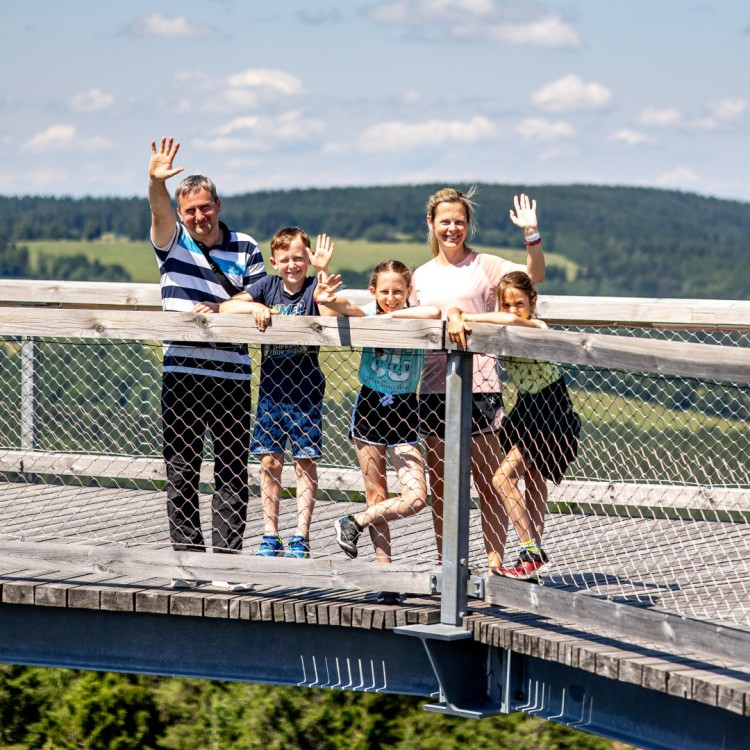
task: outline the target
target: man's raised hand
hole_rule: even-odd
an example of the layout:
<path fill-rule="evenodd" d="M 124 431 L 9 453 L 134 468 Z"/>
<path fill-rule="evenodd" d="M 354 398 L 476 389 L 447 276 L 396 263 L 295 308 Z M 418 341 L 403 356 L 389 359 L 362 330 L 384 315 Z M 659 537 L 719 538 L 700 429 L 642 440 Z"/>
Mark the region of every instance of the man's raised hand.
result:
<path fill-rule="evenodd" d="M 151 141 L 151 156 L 149 164 L 149 175 L 152 180 L 164 181 L 183 171 L 184 167 L 179 167 L 173 168 L 173 162 L 180 146 L 179 142 L 175 142 L 173 137 L 162 137 L 158 150 L 156 141 Z"/>

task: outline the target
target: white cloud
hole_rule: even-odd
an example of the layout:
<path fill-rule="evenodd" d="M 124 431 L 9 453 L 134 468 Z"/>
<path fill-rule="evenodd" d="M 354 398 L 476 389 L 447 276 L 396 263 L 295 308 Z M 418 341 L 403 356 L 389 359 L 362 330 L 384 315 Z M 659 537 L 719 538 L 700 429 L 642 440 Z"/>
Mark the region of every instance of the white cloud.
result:
<path fill-rule="evenodd" d="M 392 0 L 387 2 L 380 2 L 370 8 L 366 13 L 370 19 L 383 24 L 400 25 L 413 25 L 425 23 L 446 22 L 465 22 L 467 17 L 480 18 L 491 14 L 494 10 L 494 0 Z"/>
<path fill-rule="evenodd" d="M 239 130 L 245 130 L 257 128 L 261 118 L 254 116 L 236 117 L 218 129 L 218 134 L 224 136 L 229 135 Z"/>
<path fill-rule="evenodd" d="M 628 129 L 621 129 L 610 136 L 609 140 L 616 141 L 621 141 L 631 146 L 649 142 L 652 138 L 643 133 Z"/>
<path fill-rule="evenodd" d="M 380 123 L 365 130 L 359 137 L 357 142 L 360 149 L 367 152 L 384 151 L 407 151 L 449 143 L 472 143 L 489 138 L 496 132 L 493 124 L 486 118 L 478 116 L 466 121 L 431 120 L 420 123 L 409 123 L 394 121 Z"/>
<path fill-rule="evenodd" d="M 579 34 L 573 27 L 558 16 L 554 15 L 523 23 L 504 23 L 463 25 L 452 30 L 452 37 L 463 39 L 479 39 L 499 44 L 512 45 L 525 45 L 549 48 L 576 48 L 580 46 L 581 42 Z"/>
<path fill-rule="evenodd" d="M 32 151 L 40 151 L 53 150 L 67 145 L 74 141 L 76 134 L 76 129 L 73 125 L 58 124 L 50 127 L 46 130 L 35 135 L 23 144 L 22 149 Z"/>
<path fill-rule="evenodd" d="M 78 112 L 88 114 L 102 112 L 108 110 L 114 105 L 115 99 L 113 95 L 104 93 L 98 89 L 94 88 L 86 92 L 78 94 L 71 99 L 70 104 L 71 109 Z"/>
<path fill-rule="evenodd" d="M 681 124 L 682 120 L 682 114 L 677 108 L 669 108 L 661 109 L 647 108 L 640 113 L 637 119 L 642 124 L 663 127 L 673 126 Z"/>
<path fill-rule="evenodd" d="M 169 16 L 158 13 L 138 17 L 124 30 L 127 35 L 137 37 L 151 37 L 171 39 L 191 39 L 211 37 L 217 35 L 217 30 L 211 26 L 194 24 L 189 21 L 186 16 Z"/>
<path fill-rule="evenodd" d="M 516 132 L 526 141 L 545 142 L 554 141 L 559 139 L 573 137 L 576 131 L 569 125 L 563 121 L 551 122 L 542 118 L 529 118 L 524 120 L 516 127 Z"/>
<path fill-rule="evenodd" d="M 685 187 L 693 185 L 699 182 L 699 177 L 694 171 L 687 167 L 683 166 L 679 166 L 673 170 L 663 174 L 656 178 L 655 184 L 665 187 Z"/>
<path fill-rule="evenodd" d="M 250 69 L 228 77 L 228 83 L 231 88 L 242 90 L 269 89 L 288 96 L 300 93 L 304 90 L 301 83 L 296 77 L 282 71 L 276 70 L 258 68 L 260 69 Z"/>
<path fill-rule="evenodd" d="M 685 130 L 713 130 L 721 127 L 743 115 L 747 109 L 749 102 L 740 98 L 729 98 L 707 103 L 706 108 L 709 114 L 706 116 L 693 119 L 686 119 L 680 111 L 675 108 L 657 109 L 650 108 L 642 111 L 638 117 L 638 121 L 645 125 L 664 127 L 679 127 Z"/>
<path fill-rule="evenodd" d="M 98 153 L 116 148 L 116 144 L 108 138 L 96 136 L 83 139 L 79 137 L 77 129 L 73 125 L 59 124 L 50 127 L 35 135 L 21 146 L 21 151 L 42 152 L 58 152 L 75 150 L 77 152 Z"/>
<path fill-rule="evenodd" d="M 570 74 L 558 80 L 541 87 L 531 97 L 533 103 L 543 109 L 555 112 L 564 112 L 587 111 L 599 109 L 608 104 L 612 97 L 610 90 L 601 84 L 593 82 L 585 83 L 578 75 Z"/>
<path fill-rule="evenodd" d="M 716 118 L 720 120 L 729 120 L 737 118 L 744 113 L 747 108 L 747 101 L 739 98 L 731 98 L 709 103 L 708 108 L 711 114 Z"/>
<path fill-rule="evenodd" d="M 409 27 L 417 27 L 421 30 L 432 31 L 445 38 L 483 41 L 495 44 L 510 45 L 525 45 L 552 48 L 578 48 L 581 42 L 577 30 L 557 14 L 540 15 L 537 7 L 529 6 L 522 11 L 528 16 L 530 12 L 536 17 L 517 20 L 517 10 L 503 7 L 498 8 L 493 0 L 390 0 L 372 5 L 366 12 L 366 17 L 380 24 Z"/>
<path fill-rule="evenodd" d="M 272 145 L 282 143 L 286 144 L 307 142 L 312 138 L 319 136 L 325 129 L 324 123 L 317 119 L 305 117 L 301 111 L 288 111 L 273 117 L 245 116 L 232 119 L 217 130 L 217 137 L 198 141 L 197 144 L 204 148 L 214 151 L 243 151 L 268 149 Z"/>
<path fill-rule="evenodd" d="M 279 70 L 258 68 L 245 70 L 231 75 L 217 83 L 202 71 L 181 71 L 173 79 L 183 90 L 173 104 L 173 108 L 180 113 L 186 113 L 197 110 L 203 112 L 237 112 L 254 110 L 269 102 L 274 106 L 280 99 L 304 93 L 304 89 L 300 80 L 294 76 Z"/>
<path fill-rule="evenodd" d="M 732 98 L 709 103 L 706 105 L 709 112 L 710 113 L 708 117 L 698 119 L 692 124 L 698 128 L 708 130 L 712 130 L 740 117 L 745 111 L 747 107 L 747 101 L 737 98 Z"/>

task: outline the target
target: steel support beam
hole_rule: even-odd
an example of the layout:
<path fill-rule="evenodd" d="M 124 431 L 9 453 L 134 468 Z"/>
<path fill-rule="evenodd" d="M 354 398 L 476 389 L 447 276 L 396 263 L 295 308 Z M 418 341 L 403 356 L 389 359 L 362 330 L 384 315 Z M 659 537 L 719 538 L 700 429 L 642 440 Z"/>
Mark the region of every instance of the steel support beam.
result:
<path fill-rule="evenodd" d="M 308 625 L 215 618 L 2 604 L 0 608 L 0 662 L 19 664 L 242 681 L 283 685 L 424 696 L 433 699 L 425 708 L 440 713 L 479 718 L 500 713 L 523 712 L 651 750 L 744 750 L 747 746 L 748 718 L 736 713 L 548 661 L 484 645 L 450 625 L 398 628 L 394 631 L 334 626 Z"/>
<path fill-rule="evenodd" d="M 446 380 L 443 528 L 441 620 L 444 625 L 460 626 L 467 609 L 467 585 L 469 578 L 468 558 L 469 540 L 471 429 L 471 399 L 473 356 L 465 352 L 454 351 L 448 353 Z"/>
<path fill-rule="evenodd" d="M 429 696 L 438 693 L 438 684 L 426 654 L 417 640 L 397 637 L 391 631 L 184 616 L 4 604 L 0 606 L 0 662 L 31 665 L 241 681 L 285 685 Z"/>

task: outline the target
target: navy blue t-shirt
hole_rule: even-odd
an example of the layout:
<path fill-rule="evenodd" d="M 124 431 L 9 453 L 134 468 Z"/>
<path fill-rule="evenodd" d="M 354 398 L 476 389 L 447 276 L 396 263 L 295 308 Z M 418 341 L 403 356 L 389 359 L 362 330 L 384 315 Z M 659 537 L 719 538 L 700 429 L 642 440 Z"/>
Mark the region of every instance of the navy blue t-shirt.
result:
<path fill-rule="evenodd" d="M 292 344 L 263 344 L 259 398 L 270 398 L 276 403 L 287 402 L 303 406 L 322 403 L 325 386 L 325 380 L 318 361 L 318 347 Z M 283 315 L 319 315 L 319 310 L 312 293 L 317 285 L 317 277 L 306 277 L 302 288 L 297 294 L 290 294 L 284 290 L 281 276 L 269 275 L 250 285 L 246 290 L 255 302 L 261 303 Z"/>

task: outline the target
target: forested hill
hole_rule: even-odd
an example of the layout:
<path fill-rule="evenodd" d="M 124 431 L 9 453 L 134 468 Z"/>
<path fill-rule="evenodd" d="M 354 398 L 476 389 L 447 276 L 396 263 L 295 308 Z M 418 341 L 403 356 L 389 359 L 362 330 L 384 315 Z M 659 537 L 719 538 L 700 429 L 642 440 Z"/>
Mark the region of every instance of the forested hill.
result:
<path fill-rule="evenodd" d="M 520 247 L 519 234 L 507 216 L 514 194 L 524 191 L 537 199 L 545 250 L 566 256 L 580 268 L 575 279 L 565 279 L 560 271 L 544 286 L 547 293 L 740 299 L 750 299 L 750 204 L 702 197 L 686 193 L 642 188 L 583 186 L 482 185 L 477 192 L 479 230 L 475 240 L 477 245 Z M 224 218 L 230 224 L 266 240 L 280 225 L 299 224 L 312 234 L 324 231 L 340 239 L 399 240 L 425 240 L 425 203 L 429 195 L 444 185 L 408 186 L 267 191 L 223 198 Z M 110 233 L 131 239 L 147 239 L 149 221 L 146 198 L 93 198 L 1 197 L 2 239 L 22 246 L 24 239 L 94 239 Z"/>

